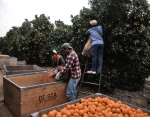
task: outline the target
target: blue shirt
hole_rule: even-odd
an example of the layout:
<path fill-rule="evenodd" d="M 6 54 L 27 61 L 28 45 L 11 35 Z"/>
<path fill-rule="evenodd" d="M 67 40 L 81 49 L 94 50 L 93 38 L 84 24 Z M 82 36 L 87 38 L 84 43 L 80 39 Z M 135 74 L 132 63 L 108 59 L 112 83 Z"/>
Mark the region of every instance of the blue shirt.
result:
<path fill-rule="evenodd" d="M 90 35 L 90 37 L 92 41 L 92 45 L 99 44 L 104 44 L 102 36 L 103 36 L 103 34 L 102 27 L 100 26 L 95 26 L 91 28 L 87 31 L 86 32 L 85 34 L 88 35 Z M 97 31 L 93 28 L 97 28 L 101 33 L 101 36 Z"/>

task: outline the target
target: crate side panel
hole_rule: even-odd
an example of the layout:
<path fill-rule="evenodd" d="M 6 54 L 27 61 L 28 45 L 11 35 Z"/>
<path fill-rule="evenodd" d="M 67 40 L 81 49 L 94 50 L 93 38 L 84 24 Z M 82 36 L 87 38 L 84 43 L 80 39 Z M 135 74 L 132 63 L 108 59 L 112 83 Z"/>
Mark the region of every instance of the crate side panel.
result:
<path fill-rule="evenodd" d="M 19 117 L 21 114 L 21 108 L 20 104 L 21 100 L 21 91 L 17 89 L 14 85 L 15 84 L 13 84 L 7 80 L 4 79 L 3 81 L 4 87 L 4 104 L 6 104 L 6 107 L 11 111 L 9 112 L 13 113 Z"/>
<path fill-rule="evenodd" d="M 18 65 L 16 66 L 5 66 L 6 70 L 9 71 L 15 71 L 28 70 L 33 70 L 33 66 L 22 66 Z"/>
<path fill-rule="evenodd" d="M 30 86 L 42 84 L 42 74 L 32 74 L 28 75 L 16 76 L 10 78 L 9 80 L 10 80 L 16 84 L 17 85 L 21 87 L 25 87 Z"/>
<path fill-rule="evenodd" d="M 4 65 L 17 65 L 17 58 L 13 57 L 0 57 L 0 68 L 3 68 Z"/>
<path fill-rule="evenodd" d="M 46 71 L 46 70 L 36 65 L 23 65 L 9 66 L 5 65 L 4 68 L 5 74 L 8 75 L 19 74 L 26 73 L 35 72 Z"/>
<path fill-rule="evenodd" d="M 46 72 L 42 74 L 42 84 L 47 83 L 49 83 L 54 82 L 55 78 L 55 76 L 54 76 L 50 78 L 49 79 L 49 74 L 50 73 Z"/>
<path fill-rule="evenodd" d="M 58 84 L 46 86 L 33 89 L 30 89 L 22 92 L 21 97 L 21 101 L 22 103 L 21 108 L 21 112 L 23 116 L 25 116 L 29 115 L 34 112 L 40 111 L 40 110 L 48 108 L 64 103 L 68 101 L 67 97 L 66 96 L 66 91 L 67 83 L 58 83 Z"/>

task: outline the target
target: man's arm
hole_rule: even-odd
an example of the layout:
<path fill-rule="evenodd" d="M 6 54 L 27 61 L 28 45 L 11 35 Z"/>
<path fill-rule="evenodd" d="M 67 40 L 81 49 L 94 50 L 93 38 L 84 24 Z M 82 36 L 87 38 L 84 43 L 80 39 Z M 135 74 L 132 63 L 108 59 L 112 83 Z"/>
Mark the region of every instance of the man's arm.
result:
<path fill-rule="evenodd" d="M 66 72 L 70 70 L 72 66 L 72 64 L 75 58 L 73 54 L 71 54 L 67 57 L 66 62 L 66 64 L 65 65 L 61 71 L 60 75 L 61 73 L 61 75 Z"/>
<path fill-rule="evenodd" d="M 65 59 L 64 61 L 63 57 L 60 57 L 59 61 L 60 65 L 58 66 L 65 66 Z"/>

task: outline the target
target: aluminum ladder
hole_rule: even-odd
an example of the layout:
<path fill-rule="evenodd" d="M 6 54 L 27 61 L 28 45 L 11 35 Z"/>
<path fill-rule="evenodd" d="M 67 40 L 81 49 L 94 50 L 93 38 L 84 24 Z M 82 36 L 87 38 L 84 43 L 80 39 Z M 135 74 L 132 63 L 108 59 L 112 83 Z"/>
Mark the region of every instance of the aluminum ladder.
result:
<path fill-rule="evenodd" d="M 83 74 L 81 78 L 80 84 L 79 85 L 79 89 L 78 89 L 76 97 L 78 98 L 78 97 L 80 93 L 83 94 L 91 95 L 92 93 L 85 92 L 81 91 L 83 83 L 84 84 L 94 85 L 98 86 L 98 93 L 100 93 L 101 79 L 101 77 L 102 73 L 98 74 L 97 72 L 97 74 L 93 74 L 89 73 L 86 72 L 88 65 L 92 63 L 89 63 L 89 59 L 87 58 L 84 69 Z M 99 77 L 99 79 L 98 83 L 93 82 L 95 83 L 91 82 L 85 81 L 85 74 L 87 74 L 87 76 L 90 75 L 94 76 Z"/>

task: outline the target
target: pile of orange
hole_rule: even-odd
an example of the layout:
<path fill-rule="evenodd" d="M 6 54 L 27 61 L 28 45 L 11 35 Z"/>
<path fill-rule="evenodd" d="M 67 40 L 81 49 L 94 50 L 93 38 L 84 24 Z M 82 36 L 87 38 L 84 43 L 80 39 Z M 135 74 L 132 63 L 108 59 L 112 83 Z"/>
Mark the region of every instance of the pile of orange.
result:
<path fill-rule="evenodd" d="M 120 101 L 118 101 L 116 102 L 106 97 L 100 98 L 102 97 L 96 97 L 95 99 L 91 98 L 83 99 L 82 98 L 80 103 L 73 104 L 69 104 L 67 105 L 59 111 L 55 110 L 50 111 L 48 114 L 44 114 L 40 117 L 150 117 L 147 113 L 144 112 L 139 108 L 136 109 L 129 106 L 125 104 L 124 104 Z"/>

